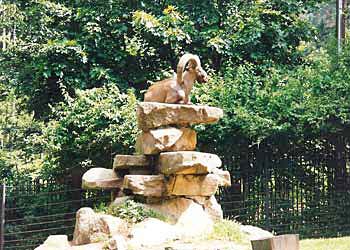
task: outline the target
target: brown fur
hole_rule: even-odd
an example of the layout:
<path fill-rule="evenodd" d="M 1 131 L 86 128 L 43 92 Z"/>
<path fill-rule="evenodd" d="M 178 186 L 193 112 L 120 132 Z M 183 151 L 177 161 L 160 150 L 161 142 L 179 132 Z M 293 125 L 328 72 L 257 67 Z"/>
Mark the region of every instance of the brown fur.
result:
<path fill-rule="evenodd" d="M 195 81 L 202 82 L 207 82 L 208 78 L 207 74 L 201 66 L 200 61 L 198 56 L 190 54 L 186 54 L 181 57 L 177 66 L 177 77 L 172 79 L 166 79 L 155 83 L 151 86 L 149 88 L 145 94 L 144 101 L 151 102 L 172 103 L 177 104 L 175 103 L 190 104 L 190 98 L 189 96 Z"/>

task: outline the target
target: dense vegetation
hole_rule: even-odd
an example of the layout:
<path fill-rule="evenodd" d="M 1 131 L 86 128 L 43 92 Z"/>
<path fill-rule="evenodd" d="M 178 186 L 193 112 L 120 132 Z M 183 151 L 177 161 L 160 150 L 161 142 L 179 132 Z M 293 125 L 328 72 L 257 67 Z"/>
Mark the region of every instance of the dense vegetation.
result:
<path fill-rule="evenodd" d="M 134 108 L 137 101 L 142 99 L 142 92 L 150 83 L 170 75 L 182 53 L 191 52 L 199 55 L 211 77 L 210 83 L 196 86 L 193 102 L 223 107 L 226 117 L 219 123 L 205 128 L 206 132 L 200 133 L 200 148 L 204 151 L 214 151 L 220 153 L 228 167 L 237 154 L 243 154 L 258 145 L 287 149 L 292 145 L 308 146 L 308 142 L 319 145 L 325 140 L 331 140 L 349 132 L 350 116 L 350 75 L 348 69 L 350 65 L 350 50 L 345 47 L 342 54 L 336 57 L 334 47 L 324 32 L 320 33 L 317 28 L 307 17 L 320 11 L 321 1 L 292 0 L 170 1 L 129 1 L 111 0 L 107 1 L 29 0 L 4 1 L 0 5 L 0 30 L 4 31 L 1 37 L 0 68 L 0 177 L 11 181 L 39 176 L 43 178 L 66 176 L 94 166 L 110 166 L 114 153 L 132 153 L 136 131 Z M 199 132 L 205 129 L 201 126 L 197 126 Z"/>

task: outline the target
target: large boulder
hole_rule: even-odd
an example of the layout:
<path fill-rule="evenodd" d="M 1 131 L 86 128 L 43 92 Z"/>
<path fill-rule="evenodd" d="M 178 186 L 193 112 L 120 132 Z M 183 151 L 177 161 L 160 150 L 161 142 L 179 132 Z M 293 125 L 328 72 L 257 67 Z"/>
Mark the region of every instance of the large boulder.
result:
<path fill-rule="evenodd" d="M 172 104 L 149 102 L 142 102 L 138 104 L 137 111 L 138 126 L 141 130 L 146 131 L 163 126 L 174 125 L 187 126 L 191 124 L 200 124 L 213 123 L 218 121 L 223 115 L 223 110 L 219 108 L 211 107 L 207 106 L 189 105 Z"/>
<path fill-rule="evenodd" d="M 165 185 L 165 179 L 163 175 L 125 175 L 124 178 L 123 188 L 132 191 L 133 194 L 136 194 L 146 196 L 160 197 L 165 195 L 166 190 Z"/>
<path fill-rule="evenodd" d="M 90 208 L 85 207 L 78 210 L 76 217 L 76 221 L 75 228 L 73 236 L 72 245 L 81 245 L 93 243 L 99 241 L 103 241 L 109 238 L 110 235 L 126 235 L 128 231 L 127 223 L 123 220 L 119 218 L 111 216 L 112 215 L 98 214 L 96 213 Z"/>
<path fill-rule="evenodd" d="M 171 152 L 161 153 L 159 157 L 158 169 L 162 173 L 166 175 L 177 174 L 207 174 L 213 172 L 214 169 L 219 168 L 222 164 L 221 160 L 217 155 L 213 154 L 199 152 L 193 151 L 181 151 L 177 152 Z"/>
<path fill-rule="evenodd" d="M 120 188 L 122 187 L 123 179 L 118 177 L 116 173 L 112 169 L 98 168 L 93 168 L 84 173 L 84 174 L 82 178 L 82 188 L 85 189 L 111 189 Z"/>
<path fill-rule="evenodd" d="M 219 180 L 216 175 L 212 174 L 206 175 L 179 175 L 171 176 L 167 184 L 167 191 L 168 195 L 200 196 L 211 196 L 215 194 L 218 188 Z"/>
<path fill-rule="evenodd" d="M 196 132 L 189 128 L 179 128 L 169 127 L 167 128 L 162 128 L 151 130 L 147 132 L 143 132 L 138 136 L 136 145 L 136 149 L 137 153 L 148 155 L 153 155 L 161 153 L 159 152 L 172 151 L 185 151 L 194 150 L 196 147 L 197 139 Z"/>

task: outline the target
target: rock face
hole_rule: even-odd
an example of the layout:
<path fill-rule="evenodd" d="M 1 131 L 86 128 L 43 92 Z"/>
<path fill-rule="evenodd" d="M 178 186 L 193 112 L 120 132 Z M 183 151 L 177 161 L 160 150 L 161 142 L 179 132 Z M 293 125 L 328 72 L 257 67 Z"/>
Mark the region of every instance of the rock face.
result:
<path fill-rule="evenodd" d="M 219 181 L 217 177 L 213 174 L 206 175 L 181 175 L 171 176 L 167 185 L 168 195 L 175 195 L 180 196 L 184 195 L 195 196 L 210 196 L 214 195 L 218 188 Z"/>
<path fill-rule="evenodd" d="M 146 167 L 150 166 L 150 164 L 149 160 L 146 156 L 142 155 L 116 155 L 114 159 L 113 168 L 116 169 L 128 169 L 131 167 Z"/>
<path fill-rule="evenodd" d="M 142 132 L 139 136 L 137 140 L 136 149 L 137 153 L 148 155 L 153 155 L 161 153 L 159 152 L 172 151 L 185 151 L 194 150 L 196 146 L 197 140 L 196 132 L 189 128 L 182 128 L 178 129 L 173 127 L 163 128 L 151 130 L 147 132 Z"/>
<path fill-rule="evenodd" d="M 207 174 L 213 172 L 214 169 L 220 167 L 222 163 L 220 159 L 217 155 L 192 151 L 181 151 L 179 152 L 173 152 L 161 153 L 159 157 L 159 161 L 158 166 L 160 172 L 166 175 L 177 174 Z"/>
<path fill-rule="evenodd" d="M 213 123 L 218 121 L 223 115 L 223 111 L 218 108 L 206 106 L 187 105 L 171 104 L 160 103 L 146 102 L 142 102 L 137 106 L 138 127 L 143 131 L 147 131 L 151 129 L 160 127 L 164 126 L 173 125 L 187 126 L 190 124 L 200 124 Z"/>
<path fill-rule="evenodd" d="M 142 195 L 147 196 L 160 197 L 164 196 L 166 191 L 165 186 L 165 180 L 163 175 L 126 175 L 124 178 L 123 188 L 131 190 L 134 194 Z"/>
<path fill-rule="evenodd" d="M 117 176 L 117 175 L 112 169 L 98 168 L 92 168 L 85 173 L 82 178 L 82 188 L 85 189 L 108 189 L 121 188 L 123 180 Z"/>

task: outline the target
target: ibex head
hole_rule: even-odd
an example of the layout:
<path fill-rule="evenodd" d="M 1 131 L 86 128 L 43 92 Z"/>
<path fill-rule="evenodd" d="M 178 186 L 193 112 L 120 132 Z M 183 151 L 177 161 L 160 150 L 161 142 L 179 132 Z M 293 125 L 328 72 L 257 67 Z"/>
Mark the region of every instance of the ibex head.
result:
<path fill-rule="evenodd" d="M 201 63 L 199 57 L 196 55 L 190 54 L 186 54 L 181 57 L 177 66 L 177 82 L 182 85 L 184 74 L 184 72 L 189 72 L 187 73 L 193 76 L 193 80 L 196 80 L 201 83 L 209 81 L 208 80 L 208 76 L 204 69 L 201 67 Z"/>

